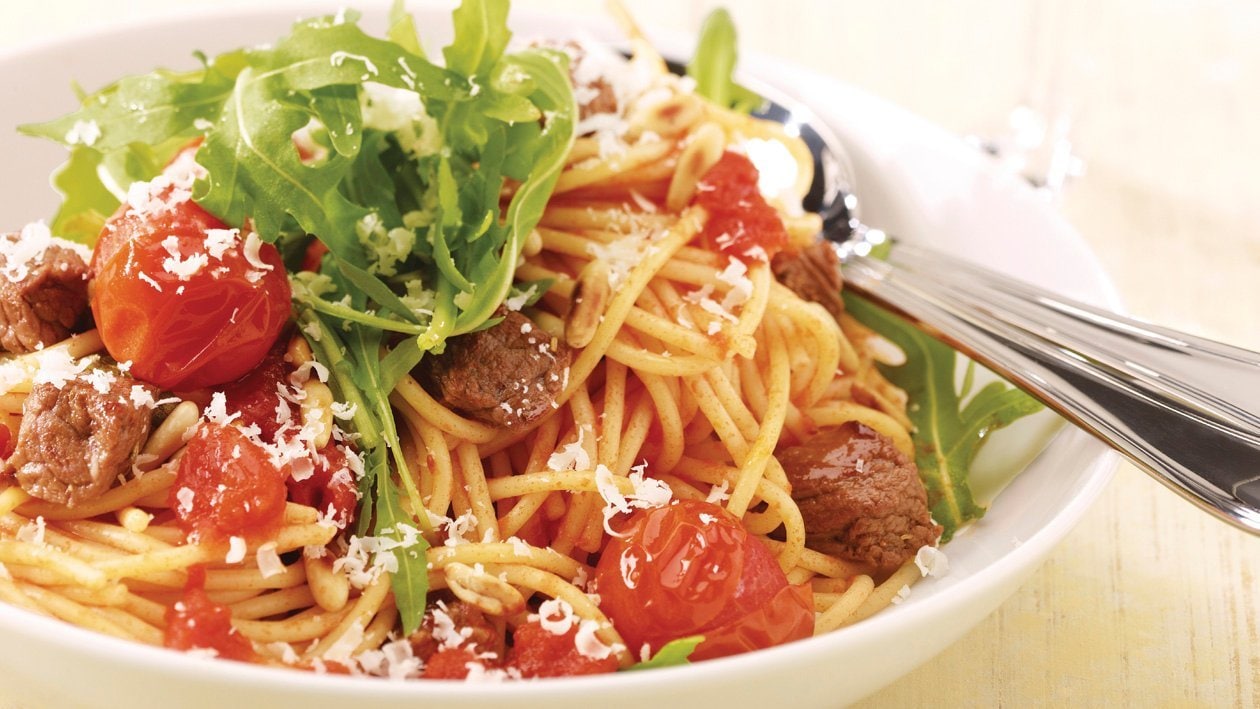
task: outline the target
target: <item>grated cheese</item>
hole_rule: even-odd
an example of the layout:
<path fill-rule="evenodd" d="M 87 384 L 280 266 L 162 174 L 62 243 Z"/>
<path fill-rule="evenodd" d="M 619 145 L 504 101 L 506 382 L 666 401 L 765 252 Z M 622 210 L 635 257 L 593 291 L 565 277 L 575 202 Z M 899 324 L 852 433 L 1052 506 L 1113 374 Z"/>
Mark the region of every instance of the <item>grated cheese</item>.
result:
<path fill-rule="evenodd" d="M 29 521 L 19 528 L 16 534 L 17 540 L 26 543 L 38 546 L 45 546 L 45 540 L 46 524 L 42 514 Z"/>
<path fill-rule="evenodd" d="M 271 541 L 264 544 L 257 549 L 255 556 L 257 565 L 260 571 L 262 578 L 266 579 L 284 573 L 286 569 L 276 550 L 277 548 L 276 542 Z"/>
<path fill-rule="evenodd" d="M 43 258 L 47 249 L 53 242 L 53 238 L 47 225 L 42 220 L 24 225 L 17 239 L 10 237 L 0 238 L 0 255 L 4 262 L 0 271 L 10 282 L 17 283 L 28 277 L 32 266 L 37 265 Z"/>
<path fill-rule="evenodd" d="M 229 550 L 224 559 L 225 563 L 232 564 L 243 562 L 246 554 L 247 548 L 244 538 L 237 536 L 231 536 L 229 539 Z"/>
<path fill-rule="evenodd" d="M 933 546 L 923 546 L 916 552 L 915 563 L 923 576 L 941 577 L 948 573 L 949 567 L 948 560 L 944 552 Z"/>
<path fill-rule="evenodd" d="M 603 511 L 603 525 L 606 532 L 614 536 L 620 536 L 611 529 L 610 522 L 617 513 L 628 513 L 635 509 L 644 509 L 665 506 L 672 498 L 672 491 L 666 483 L 657 479 L 644 477 L 646 462 L 633 468 L 628 478 L 634 490 L 628 495 L 623 496 L 615 482 L 615 474 L 601 463 L 595 467 L 595 479 L 597 490 L 605 503 Z"/>

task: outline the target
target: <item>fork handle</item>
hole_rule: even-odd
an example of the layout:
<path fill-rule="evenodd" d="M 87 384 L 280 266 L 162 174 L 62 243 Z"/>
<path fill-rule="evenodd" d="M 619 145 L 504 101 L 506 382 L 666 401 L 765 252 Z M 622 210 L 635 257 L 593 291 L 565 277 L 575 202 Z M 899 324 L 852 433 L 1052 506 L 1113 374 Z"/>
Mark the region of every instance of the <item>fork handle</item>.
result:
<path fill-rule="evenodd" d="M 888 263 L 842 250 L 846 287 L 902 314 L 923 329 L 1019 386 L 1077 425 L 1095 435 L 1176 492 L 1222 520 L 1260 536 L 1260 367 L 1260 354 L 1159 327 L 1078 302 L 945 254 L 898 242 Z"/>

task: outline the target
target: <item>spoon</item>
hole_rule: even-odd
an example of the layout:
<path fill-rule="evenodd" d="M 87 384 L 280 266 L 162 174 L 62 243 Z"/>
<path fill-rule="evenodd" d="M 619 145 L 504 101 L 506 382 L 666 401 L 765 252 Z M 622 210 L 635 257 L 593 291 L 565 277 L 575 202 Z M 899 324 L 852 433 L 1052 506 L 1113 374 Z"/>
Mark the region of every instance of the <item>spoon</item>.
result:
<path fill-rule="evenodd" d="M 1225 522 L 1260 536 L 1260 354 L 1154 325 L 1064 297 L 956 257 L 895 239 L 887 262 L 869 256 L 871 247 L 888 239 L 883 232 L 860 222 L 847 154 L 830 130 L 807 108 L 762 85 L 748 85 L 767 101 L 754 115 L 781 123 L 804 140 L 814 157 L 814 182 L 803 206 L 823 216 L 822 237 L 832 242 L 842 260 L 846 287 L 906 317 L 924 331 L 999 374 L 1119 452 L 1180 495 Z"/>

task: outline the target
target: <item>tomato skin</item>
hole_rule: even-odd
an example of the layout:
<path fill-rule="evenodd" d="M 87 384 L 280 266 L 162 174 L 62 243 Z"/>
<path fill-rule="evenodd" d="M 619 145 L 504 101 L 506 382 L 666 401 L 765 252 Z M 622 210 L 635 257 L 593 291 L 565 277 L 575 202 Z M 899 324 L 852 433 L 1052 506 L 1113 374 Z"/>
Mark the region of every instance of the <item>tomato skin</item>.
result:
<path fill-rule="evenodd" d="M 578 631 L 576 625 L 563 634 L 555 634 L 545 629 L 536 620 L 518 626 L 513 633 L 513 644 L 508 653 L 507 665 L 517 669 L 523 678 L 560 677 L 608 673 L 618 670 L 618 658 L 611 654 L 605 659 L 594 659 L 581 654 L 575 644 L 575 637 Z"/>
<path fill-rule="evenodd" d="M 204 422 L 189 441 L 170 492 L 169 502 L 181 527 L 188 533 L 204 541 L 224 541 L 233 536 L 255 538 L 266 537 L 282 523 L 286 499 L 285 474 L 270 461 L 265 451 L 234 426 Z M 180 499 L 183 490 L 191 490 L 191 501 Z"/>
<path fill-rule="evenodd" d="M 618 530 L 623 537 L 612 537 L 601 554 L 595 577 L 601 607 L 636 655 L 645 643 L 652 654 L 673 639 L 701 634 L 706 637 L 693 654 L 691 660 L 709 659 L 767 647 L 810 636 L 814 625 L 812 594 L 808 586 L 793 590 L 769 549 L 745 530 L 738 520 L 715 504 L 693 500 L 680 500 L 663 507 L 635 511 Z"/>
<path fill-rule="evenodd" d="M 256 656 L 249 641 L 232 627 L 230 609 L 209 599 L 204 589 L 206 573 L 202 567 L 192 567 L 188 573 L 188 581 L 185 587 L 182 600 L 168 609 L 165 614 L 164 646 L 178 650 L 213 649 L 218 657 L 247 662 L 256 661 Z"/>
<path fill-rule="evenodd" d="M 710 248 L 746 261 L 754 257 L 748 252 L 756 247 L 763 248 L 767 262 L 788 243 L 788 234 L 779 215 L 767 202 L 758 189 L 758 171 L 749 158 L 741 154 L 728 151 L 701 178 L 692 202 L 706 209 L 709 217 L 700 238 Z"/>

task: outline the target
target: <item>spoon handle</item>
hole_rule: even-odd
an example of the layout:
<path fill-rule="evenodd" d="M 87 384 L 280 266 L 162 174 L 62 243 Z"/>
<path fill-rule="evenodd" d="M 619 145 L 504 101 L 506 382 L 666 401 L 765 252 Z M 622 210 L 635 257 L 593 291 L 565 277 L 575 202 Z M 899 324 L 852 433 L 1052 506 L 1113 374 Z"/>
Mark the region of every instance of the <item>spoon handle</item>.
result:
<path fill-rule="evenodd" d="M 928 332 L 1000 374 L 1120 452 L 1170 488 L 1230 524 L 1260 536 L 1260 354 L 1151 325 L 1063 297 L 953 257 L 899 241 L 889 262 L 844 252 L 845 286 L 901 313 Z"/>

